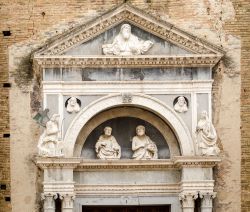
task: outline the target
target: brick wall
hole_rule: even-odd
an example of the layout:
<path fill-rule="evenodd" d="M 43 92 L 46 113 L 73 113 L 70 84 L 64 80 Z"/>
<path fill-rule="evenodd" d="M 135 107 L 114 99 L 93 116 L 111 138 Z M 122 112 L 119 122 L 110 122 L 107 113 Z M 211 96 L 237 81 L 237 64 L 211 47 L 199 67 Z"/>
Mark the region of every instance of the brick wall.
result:
<path fill-rule="evenodd" d="M 9 128 L 9 112 L 8 93 L 9 88 L 4 86 L 8 86 L 8 76 L 8 72 L 13 70 L 8 70 L 8 47 L 31 38 L 38 39 L 42 31 L 47 30 L 60 23 L 67 23 L 71 24 L 73 20 L 85 17 L 91 18 L 105 11 L 122 2 L 122 0 L 101 0 L 97 1 L 75 0 L 62 0 L 46 1 L 42 0 L 34 1 L 21 0 L 17 1 L 13 1 L 1 0 L 0 6 L 0 88 L 1 103 L 0 106 L 0 182 L 1 186 L 0 192 L 0 212 L 5 212 L 12 211 L 8 197 L 10 197 L 10 139 L 8 138 Z M 158 14 L 170 19 L 180 27 L 189 30 L 187 23 L 189 19 L 191 25 L 195 17 L 197 23 L 200 22 L 201 26 L 197 31 L 202 30 L 198 33 L 204 38 L 213 41 L 210 35 L 201 31 L 207 28 L 216 31 L 217 29 L 220 37 L 221 27 L 223 32 L 229 33 L 241 37 L 242 46 L 241 59 L 242 92 L 241 101 L 241 116 L 242 122 L 241 126 L 242 140 L 241 138 L 242 154 L 241 184 L 242 192 L 242 211 L 250 211 L 250 123 L 249 119 L 250 115 L 250 73 L 248 69 L 250 66 L 250 58 L 248 54 L 250 47 L 250 5 L 249 0 L 236 0 L 232 1 L 236 16 L 223 22 L 221 14 L 226 13 L 226 9 L 214 13 L 218 21 L 218 25 L 214 26 L 212 22 L 208 17 L 215 10 L 209 6 L 212 1 L 206 0 L 200 1 L 194 0 L 187 1 L 185 0 L 130 0 L 131 3 L 154 14 Z M 206 14 L 200 15 L 204 12 L 198 10 L 201 1 L 207 8 Z M 231 1 L 227 0 L 213 0 L 219 5 Z M 4 36 L 2 31 L 10 32 L 11 36 Z M 213 42 L 219 45 L 219 38 Z M 53 31 L 53 34 L 58 33 Z"/>

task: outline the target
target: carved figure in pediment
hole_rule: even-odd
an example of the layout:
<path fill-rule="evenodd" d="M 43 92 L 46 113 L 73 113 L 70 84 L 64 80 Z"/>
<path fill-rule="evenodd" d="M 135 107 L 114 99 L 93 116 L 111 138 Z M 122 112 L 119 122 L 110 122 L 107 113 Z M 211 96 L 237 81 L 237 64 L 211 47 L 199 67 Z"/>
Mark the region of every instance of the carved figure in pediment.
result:
<path fill-rule="evenodd" d="M 80 110 L 80 106 L 78 102 L 77 103 L 77 98 L 75 97 L 71 97 L 68 101 L 67 107 L 66 108 L 67 112 L 71 113 L 73 112 L 78 113 Z"/>
<path fill-rule="evenodd" d="M 50 120 L 46 123 L 45 129 L 43 133 L 40 137 L 38 144 L 39 155 L 41 156 L 48 157 L 58 157 L 63 156 L 62 151 L 62 142 L 60 139 L 60 133 L 59 120 L 60 116 L 58 114 L 54 114 Z"/>
<path fill-rule="evenodd" d="M 95 146 L 96 154 L 97 152 L 97 157 L 100 159 L 106 160 L 111 159 L 120 159 L 121 155 L 121 148 L 117 141 L 116 141 L 115 137 L 111 135 L 112 131 L 112 128 L 110 127 L 105 127 L 104 130 L 104 134 L 100 136 Z"/>
<path fill-rule="evenodd" d="M 156 145 L 150 138 L 150 137 L 145 134 L 145 127 L 141 125 L 140 125 L 136 127 L 136 136 L 133 137 L 132 142 L 132 149 L 134 152 L 132 157 L 136 160 L 143 160 L 158 159 L 158 150 Z"/>
<path fill-rule="evenodd" d="M 215 129 L 213 125 L 210 121 L 207 114 L 207 111 L 202 111 L 200 118 L 197 125 L 196 132 L 197 144 L 201 155 L 210 156 L 219 154 L 220 150 L 217 145 L 217 134 Z"/>
<path fill-rule="evenodd" d="M 187 103 L 184 96 L 179 96 L 176 103 L 175 102 L 174 109 L 175 111 L 180 113 L 184 113 L 188 111 Z"/>
<path fill-rule="evenodd" d="M 134 55 L 140 55 L 145 53 L 152 47 L 153 43 L 152 41 L 148 40 L 145 41 L 140 39 L 136 36 L 131 33 L 131 25 L 127 24 L 123 24 L 121 27 L 119 34 L 116 36 L 112 44 L 106 44 L 102 45 L 104 55 L 109 55 L 127 56 Z"/>

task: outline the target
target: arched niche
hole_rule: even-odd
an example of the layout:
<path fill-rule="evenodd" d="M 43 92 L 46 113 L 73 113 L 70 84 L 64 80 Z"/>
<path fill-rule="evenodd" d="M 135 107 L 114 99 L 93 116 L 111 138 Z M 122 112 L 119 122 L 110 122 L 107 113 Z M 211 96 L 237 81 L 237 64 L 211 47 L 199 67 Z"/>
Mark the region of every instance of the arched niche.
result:
<path fill-rule="evenodd" d="M 180 155 L 180 151 L 179 147 L 178 142 L 173 132 L 169 126 L 159 117 L 151 112 L 144 109 L 138 108 L 131 106 L 126 106 L 122 107 L 117 107 L 109 109 L 98 114 L 89 121 L 82 129 L 78 136 L 74 151 L 74 156 L 93 159 L 95 155 L 94 148 L 96 142 L 98 138 L 103 132 L 104 126 L 110 126 L 114 129 L 112 133 L 116 138 L 118 142 L 122 148 L 122 158 L 125 159 L 131 158 L 132 154 L 131 146 L 131 142 L 132 138 L 135 134 L 135 127 L 138 125 L 144 125 L 146 128 L 146 133 L 156 144 L 158 148 L 159 158 L 164 159 L 170 158 L 172 156 Z"/>
<path fill-rule="evenodd" d="M 123 95 L 119 93 L 119 94 L 108 95 L 93 102 L 81 110 L 72 122 L 67 131 L 64 140 L 64 153 L 66 157 L 76 157 L 80 156 L 82 144 L 79 143 L 80 133 L 82 129 L 88 122 L 88 121 L 101 112 L 102 112 L 111 108 L 123 106 L 131 106 L 144 109 L 151 112 L 161 118 L 165 122 L 169 125 L 176 137 L 179 144 L 180 148 L 181 155 L 190 156 L 195 154 L 194 146 L 192 138 L 188 129 L 185 123 L 173 109 L 168 106 L 161 101 L 153 97 L 143 94 L 133 94 L 131 103 L 123 103 Z"/>

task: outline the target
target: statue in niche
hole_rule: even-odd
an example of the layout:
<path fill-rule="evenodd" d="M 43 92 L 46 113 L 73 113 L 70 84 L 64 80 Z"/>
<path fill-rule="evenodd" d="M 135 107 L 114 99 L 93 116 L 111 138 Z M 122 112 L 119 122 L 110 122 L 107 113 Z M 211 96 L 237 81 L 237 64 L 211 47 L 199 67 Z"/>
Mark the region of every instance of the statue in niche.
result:
<path fill-rule="evenodd" d="M 40 137 L 38 144 L 39 155 L 41 156 L 48 157 L 59 157 L 63 156 L 62 151 L 62 142 L 60 139 L 60 132 L 59 121 L 60 115 L 58 114 L 54 114 L 48 122 L 46 123 L 44 132 L 43 133 Z"/>
<path fill-rule="evenodd" d="M 71 97 L 68 101 L 68 103 L 66 107 L 67 112 L 72 113 L 74 112 L 77 113 L 80 111 L 80 106 L 78 102 L 77 103 L 77 98 L 75 97 Z"/>
<path fill-rule="evenodd" d="M 112 131 L 112 128 L 107 126 L 107 127 L 104 128 L 104 134 L 100 136 L 95 146 L 96 154 L 97 152 L 97 157 L 100 159 L 106 160 L 111 159 L 120 159 L 121 155 L 121 148 L 117 142 L 114 136 L 111 135 Z"/>
<path fill-rule="evenodd" d="M 210 121 L 207 114 L 207 111 L 202 111 L 200 118 L 197 125 L 196 132 L 197 145 L 201 155 L 209 156 L 218 155 L 220 151 L 220 150 L 217 146 L 217 135 L 215 129 L 213 125 Z"/>
<path fill-rule="evenodd" d="M 188 109 L 186 100 L 184 96 L 179 96 L 176 103 L 175 102 L 174 109 L 175 111 L 180 113 L 184 113 L 188 111 Z"/>
<path fill-rule="evenodd" d="M 113 55 L 124 56 L 139 55 L 143 54 L 149 50 L 152 47 L 153 43 L 152 41 L 148 40 L 147 41 L 141 40 L 136 36 L 131 33 L 131 26 L 128 24 L 123 24 L 121 27 L 119 34 L 116 36 L 112 44 L 106 44 L 102 45 L 103 51 L 105 55 Z"/>
<path fill-rule="evenodd" d="M 136 127 L 136 136 L 133 137 L 132 142 L 132 149 L 134 152 L 132 158 L 136 160 L 143 160 L 158 159 L 158 150 L 156 145 L 145 133 L 145 127 L 141 125 L 140 125 Z"/>

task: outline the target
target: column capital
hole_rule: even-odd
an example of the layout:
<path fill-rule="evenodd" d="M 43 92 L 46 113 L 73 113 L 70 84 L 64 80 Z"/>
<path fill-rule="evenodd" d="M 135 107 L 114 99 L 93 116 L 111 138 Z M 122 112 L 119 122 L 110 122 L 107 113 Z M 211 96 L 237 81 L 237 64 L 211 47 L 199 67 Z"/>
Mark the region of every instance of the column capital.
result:
<path fill-rule="evenodd" d="M 212 202 L 213 198 L 217 197 L 216 196 L 216 192 L 199 192 L 199 196 L 201 199 L 201 208 L 212 208 Z"/>
<path fill-rule="evenodd" d="M 181 194 L 180 192 L 179 199 L 180 199 L 182 203 L 182 207 L 185 208 L 194 208 L 194 200 L 198 198 L 198 192 L 182 192 Z"/>
<path fill-rule="evenodd" d="M 41 199 L 44 200 L 47 198 L 51 198 L 56 199 L 58 198 L 58 194 L 56 193 L 48 192 L 50 193 L 42 193 L 41 195 Z"/>
<path fill-rule="evenodd" d="M 41 195 L 41 199 L 44 200 L 44 212 L 55 212 L 55 198 L 56 200 L 58 198 L 58 194 L 54 193 L 42 193 Z"/>
<path fill-rule="evenodd" d="M 71 211 L 69 212 L 73 211 L 75 196 L 75 194 L 73 193 L 63 193 L 59 195 L 59 197 L 62 201 L 62 211 L 64 212 L 64 211 L 66 212 Z"/>

